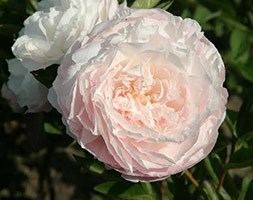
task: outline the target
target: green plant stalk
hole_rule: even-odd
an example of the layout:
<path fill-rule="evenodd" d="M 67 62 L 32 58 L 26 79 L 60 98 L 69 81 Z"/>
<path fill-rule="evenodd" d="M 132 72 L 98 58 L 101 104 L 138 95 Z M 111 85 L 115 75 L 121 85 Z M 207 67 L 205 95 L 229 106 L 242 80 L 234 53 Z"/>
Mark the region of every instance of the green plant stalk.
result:
<path fill-rule="evenodd" d="M 192 183 L 201 193 L 204 198 L 208 200 L 209 199 L 207 195 L 198 182 L 193 176 L 191 172 L 188 170 L 184 170 L 184 174 L 189 178 Z"/>

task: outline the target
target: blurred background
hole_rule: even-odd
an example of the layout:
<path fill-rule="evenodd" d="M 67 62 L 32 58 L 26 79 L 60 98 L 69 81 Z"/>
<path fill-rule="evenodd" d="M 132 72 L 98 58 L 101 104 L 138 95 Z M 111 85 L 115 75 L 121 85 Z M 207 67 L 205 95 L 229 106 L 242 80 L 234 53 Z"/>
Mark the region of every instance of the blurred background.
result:
<path fill-rule="evenodd" d="M 121 179 L 119 174 L 110 170 L 105 170 L 104 166 L 83 150 L 66 135 L 64 127 L 61 123 L 61 116 L 54 110 L 48 113 L 28 114 L 13 112 L 4 98 L 0 97 L 0 199 L 53 199 L 66 200 L 70 199 L 83 200 L 90 199 L 95 200 L 112 199 L 175 200 L 216 199 L 231 199 L 248 200 L 253 199 L 253 99 L 253 0 L 176 0 L 172 1 L 160 0 L 129 0 L 127 5 L 139 8 L 148 8 L 157 7 L 165 9 L 174 14 L 184 18 L 191 17 L 199 22 L 207 38 L 214 43 L 221 54 L 226 67 L 226 79 L 225 86 L 229 92 L 229 98 L 227 116 L 220 130 L 218 141 L 213 151 L 208 157 L 188 171 L 172 176 L 165 181 L 154 183 L 130 183 Z M 36 10 L 37 0 L 0 0 L 0 86 L 8 80 L 8 70 L 6 60 L 14 57 L 10 49 L 23 25 L 23 21 Z"/>

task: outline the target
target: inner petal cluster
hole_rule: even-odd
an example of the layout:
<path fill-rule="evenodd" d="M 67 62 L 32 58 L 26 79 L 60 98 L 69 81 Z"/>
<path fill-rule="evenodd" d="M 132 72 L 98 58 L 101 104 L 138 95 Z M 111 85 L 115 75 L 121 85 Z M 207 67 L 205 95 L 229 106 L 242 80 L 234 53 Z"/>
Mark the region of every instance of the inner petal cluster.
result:
<path fill-rule="evenodd" d="M 183 110 L 186 99 L 186 92 L 182 81 L 178 80 L 177 75 L 172 72 L 164 66 L 152 65 L 145 66 L 141 64 L 134 67 L 130 70 L 122 70 L 113 77 L 112 84 L 112 107 L 125 118 L 129 123 L 142 127 L 144 126 L 158 132 L 167 132 L 180 121 L 180 114 Z"/>

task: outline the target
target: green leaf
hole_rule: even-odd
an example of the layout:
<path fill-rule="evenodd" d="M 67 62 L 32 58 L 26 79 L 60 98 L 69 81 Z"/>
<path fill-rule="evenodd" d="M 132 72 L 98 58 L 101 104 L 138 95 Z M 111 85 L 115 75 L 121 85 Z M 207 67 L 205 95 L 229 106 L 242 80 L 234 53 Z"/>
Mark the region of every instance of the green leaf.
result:
<path fill-rule="evenodd" d="M 162 3 L 157 6 L 157 8 L 162 8 L 160 9 L 168 10 L 171 5 L 173 4 L 174 0 L 169 0 L 167 1 Z"/>
<path fill-rule="evenodd" d="M 103 164 L 97 160 L 91 155 L 89 153 L 85 153 L 85 156 L 83 157 L 77 155 L 73 155 L 75 160 L 77 161 L 78 165 L 84 169 L 84 172 L 88 172 L 89 171 L 95 174 L 99 174 L 99 175 L 103 174 L 106 170 Z"/>
<path fill-rule="evenodd" d="M 231 51 L 230 53 L 232 58 L 236 59 L 237 58 L 241 55 L 246 51 L 248 50 L 250 44 L 249 42 L 249 38 L 247 33 L 243 31 L 236 29 L 232 32 L 230 39 L 230 45 Z"/>
<path fill-rule="evenodd" d="M 237 123 L 238 112 L 231 110 L 228 109 L 226 112 L 227 112 L 226 115 L 225 121 L 230 131 L 235 138 L 239 137 L 238 136 L 236 132 L 236 121 Z"/>
<path fill-rule="evenodd" d="M 84 156 L 84 157 L 73 155 L 75 160 L 76 160 L 78 165 L 83 168 L 83 169 L 85 173 L 90 172 L 93 174 L 108 180 L 120 180 L 122 179 L 116 171 L 112 170 L 107 170 L 102 162 L 101 162 L 94 158 L 94 156 L 89 153 L 86 152 Z"/>
<path fill-rule="evenodd" d="M 239 112 L 238 117 L 237 123 L 236 125 L 236 129 L 238 136 L 242 136 L 244 134 L 252 131 L 253 129 L 253 125 L 252 121 L 253 117 L 253 98 L 252 94 L 249 94 L 249 95 L 245 97 L 242 105 Z"/>
<path fill-rule="evenodd" d="M 109 182 L 103 183 L 95 187 L 94 190 L 102 194 L 107 195 L 112 197 L 116 197 L 121 198 L 127 200 L 138 200 L 142 199 L 149 200 L 155 200 L 157 199 L 156 194 L 152 193 L 147 193 L 147 191 L 143 186 L 141 183 L 134 183 L 119 181 L 111 181 Z"/>
<path fill-rule="evenodd" d="M 221 22 L 217 20 L 217 22 L 215 24 L 214 30 L 217 37 L 222 37 L 224 33 L 225 28 L 224 27 L 224 23 Z"/>
<path fill-rule="evenodd" d="M 240 72 L 236 72 L 236 75 L 235 73 L 231 73 L 227 76 L 226 83 L 228 84 L 226 84 L 229 90 L 232 91 L 236 91 L 237 93 L 241 93 L 242 89 L 243 91 L 242 85 L 240 85 L 240 83 L 238 79 L 238 73 Z"/>
<path fill-rule="evenodd" d="M 91 165 L 90 163 L 89 169 L 90 171 L 96 174 L 100 174 L 100 175 L 106 172 L 106 170 L 103 163 L 100 162 L 96 160 L 94 160 L 94 163 L 93 161 Z"/>
<path fill-rule="evenodd" d="M 250 132 L 243 135 L 239 138 L 235 144 L 234 152 L 233 152 L 231 156 L 230 163 L 226 164 L 225 165 L 226 168 L 240 168 L 252 166 L 253 145 L 253 135 L 252 137 L 253 132 Z"/>
<path fill-rule="evenodd" d="M 55 64 L 50 66 L 45 69 L 41 69 L 36 71 L 31 72 L 36 79 L 41 83 L 47 87 L 50 88 L 52 85 L 53 81 L 54 81 L 57 74 L 58 65 Z"/>
<path fill-rule="evenodd" d="M 198 6 L 194 14 L 193 18 L 198 21 L 204 30 L 208 30 L 212 28 L 213 27 L 209 24 L 207 22 L 209 18 L 212 14 L 211 11 L 209 11 L 206 7 L 199 5 L 201 6 Z"/>
<path fill-rule="evenodd" d="M 222 16 L 218 18 L 222 21 L 227 25 L 236 30 L 238 30 L 249 33 L 252 33 L 252 31 L 246 26 L 240 22 L 234 19 L 223 15 L 224 16 Z"/>
<path fill-rule="evenodd" d="M 245 200 L 251 200 L 253 196 L 253 181 L 251 180 L 250 184 L 249 185 L 246 193 Z M 243 187 L 242 185 L 242 189 L 243 191 Z M 252 178 L 252 176 L 250 177 Z"/>
<path fill-rule="evenodd" d="M 238 200 L 244 200 L 247 198 L 245 198 L 251 182 L 252 182 L 252 177 L 246 177 L 244 178 L 243 179 L 242 186 L 240 194 Z"/>
<path fill-rule="evenodd" d="M 147 182 L 142 182 L 140 183 L 144 191 L 146 191 L 147 194 L 153 194 L 154 192 L 153 188 L 152 187 L 151 183 Z"/>
<path fill-rule="evenodd" d="M 133 8 L 142 9 L 153 8 L 161 1 L 159 0 L 135 0 L 131 7 Z"/>
<path fill-rule="evenodd" d="M 239 138 L 238 139 L 236 142 L 235 147 L 235 152 L 241 149 L 242 148 L 249 148 L 253 146 L 253 132 L 248 132 L 250 133 L 247 133 L 243 135 Z"/>
<path fill-rule="evenodd" d="M 231 169 L 235 169 L 248 167 L 252 167 L 253 165 L 253 159 L 245 161 L 242 162 L 234 163 L 229 163 L 223 164 L 223 168 L 227 170 Z"/>
<path fill-rule="evenodd" d="M 89 161 L 86 157 L 82 157 L 77 155 L 73 155 L 75 160 L 79 166 L 83 168 L 85 173 L 86 172 L 87 172 L 89 168 L 91 163 L 90 160 Z"/>
<path fill-rule="evenodd" d="M 200 0 L 197 2 L 199 2 L 206 7 L 211 9 L 214 10 L 218 10 L 218 9 L 220 10 L 228 16 L 232 18 L 233 17 L 236 15 L 236 10 L 234 8 L 232 2 L 231 4 L 231 0 L 213 1 L 215 0 Z"/>
<path fill-rule="evenodd" d="M 62 133 L 62 132 L 51 124 L 46 122 L 45 124 L 44 122 L 44 128 L 45 132 L 52 134 L 57 134 L 61 135 Z"/>
<path fill-rule="evenodd" d="M 196 10 L 193 17 L 195 19 L 200 23 L 206 22 L 206 19 L 207 21 L 209 15 L 211 15 L 211 11 L 206 8 L 206 7 L 199 5 Z"/>
<path fill-rule="evenodd" d="M 94 190 L 100 193 L 107 195 L 110 193 L 111 188 L 113 188 L 114 184 L 115 186 L 117 182 L 113 181 L 108 182 L 97 185 L 94 189 Z"/>
<path fill-rule="evenodd" d="M 253 83 L 253 62 L 251 65 L 247 65 L 240 67 L 240 71 L 243 77 L 249 81 Z"/>
<path fill-rule="evenodd" d="M 9 0 L 1 0 L 0 3 L 0 5 L 6 4 L 8 1 Z"/>
<path fill-rule="evenodd" d="M 184 9 L 181 15 L 182 18 L 192 18 L 192 14 L 190 10 L 191 9 L 185 8 L 187 9 Z"/>
<path fill-rule="evenodd" d="M 31 15 L 32 14 L 36 11 L 38 7 L 38 4 L 37 0 L 27 0 L 27 5 L 26 12 Z"/>
<path fill-rule="evenodd" d="M 235 152 L 232 154 L 230 163 L 227 163 L 232 165 L 228 165 L 225 167 L 230 166 L 234 166 L 234 168 L 242 168 L 246 167 L 253 166 L 252 163 L 253 147 L 251 146 L 249 147 L 243 147 L 239 150 Z"/>
<path fill-rule="evenodd" d="M 209 199 L 210 200 L 218 200 L 220 199 L 216 192 L 216 191 L 213 185 L 208 182 L 209 181 L 204 181 L 203 184 L 203 189 L 206 193 Z"/>
<path fill-rule="evenodd" d="M 211 157 L 210 156 L 204 159 L 205 166 L 207 170 L 213 181 L 215 187 L 217 187 L 219 183 L 219 178 L 218 178 L 222 172 L 222 166 L 220 162 L 219 157 L 217 154 L 211 154 L 212 158 L 212 164 L 209 157 Z M 230 199 L 228 192 L 226 191 L 224 187 L 221 187 L 219 191 L 219 195 L 220 195 L 225 199 Z"/>
<path fill-rule="evenodd" d="M 219 10 L 215 12 L 211 12 L 208 16 L 205 17 L 205 21 L 207 22 L 211 20 L 219 17 L 220 15 L 221 17 L 222 12 Z"/>

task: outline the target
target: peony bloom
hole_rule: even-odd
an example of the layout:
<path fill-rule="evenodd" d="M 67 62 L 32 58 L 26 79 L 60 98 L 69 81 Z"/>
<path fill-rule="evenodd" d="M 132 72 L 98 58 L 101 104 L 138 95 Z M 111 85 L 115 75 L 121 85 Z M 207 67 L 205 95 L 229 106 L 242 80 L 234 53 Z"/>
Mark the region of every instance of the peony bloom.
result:
<path fill-rule="evenodd" d="M 61 113 L 70 135 L 76 139 L 81 146 L 95 156 L 107 166 L 120 172 L 125 179 L 132 181 L 157 181 L 191 167 L 207 156 L 214 146 L 218 135 L 218 129 L 225 117 L 225 106 L 227 99 L 227 92 L 223 85 L 225 74 L 223 61 L 214 45 L 204 36 L 198 23 L 194 20 L 177 17 L 165 11 L 157 9 L 145 10 L 133 10 L 127 9 L 120 13 L 111 21 L 101 24 L 87 37 L 80 38 L 72 47 L 65 57 L 58 71 L 58 75 L 49 93 L 49 99 L 52 104 Z"/>
<path fill-rule="evenodd" d="M 10 104 L 14 111 L 19 111 L 23 107 L 27 106 L 27 112 L 31 112 L 48 111 L 51 107 L 47 100 L 48 89 L 36 79 L 34 77 L 24 66 L 24 63 L 15 58 L 8 61 L 8 65 L 10 74 L 9 79 L 7 85 L 3 85 L 2 90 L 2 96 L 9 100 Z"/>
<path fill-rule="evenodd" d="M 39 3 L 39 10 L 25 20 L 24 27 L 20 32 L 20 36 L 13 45 L 12 50 L 15 56 L 22 61 L 26 62 L 25 67 L 30 71 L 45 68 L 53 64 L 60 64 L 62 58 L 68 49 L 78 37 L 88 34 L 93 28 L 97 24 L 112 18 L 117 11 L 119 7 L 117 0 L 44 0 Z"/>
<path fill-rule="evenodd" d="M 39 5 L 38 11 L 24 21 L 24 28 L 20 31 L 20 35 L 15 42 L 12 48 L 13 53 L 18 60 L 9 61 L 9 70 L 11 73 L 8 83 L 9 89 L 9 93 L 14 92 L 17 98 L 12 98 L 12 102 L 15 103 L 14 99 L 18 100 L 16 102 L 20 107 L 27 106 L 28 108 L 27 112 L 37 112 L 49 110 L 44 107 L 47 103 L 47 89 L 38 82 L 30 73 L 32 71 L 43 69 L 53 64 L 60 64 L 62 58 L 68 49 L 76 40 L 80 36 L 84 36 L 90 32 L 94 27 L 97 24 L 110 19 L 114 16 L 118 9 L 125 8 L 125 3 L 121 6 L 118 5 L 117 0 L 42 0 Z M 23 73 L 16 76 L 13 66 L 10 65 L 15 65 L 16 70 L 21 71 Z M 5 95 L 10 101 L 9 95 Z M 17 84 L 23 82 L 22 86 Z M 40 94 L 38 92 L 40 91 L 44 91 Z M 19 65 L 21 69 L 17 69 Z M 3 90 L 6 91 L 5 87 Z"/>

